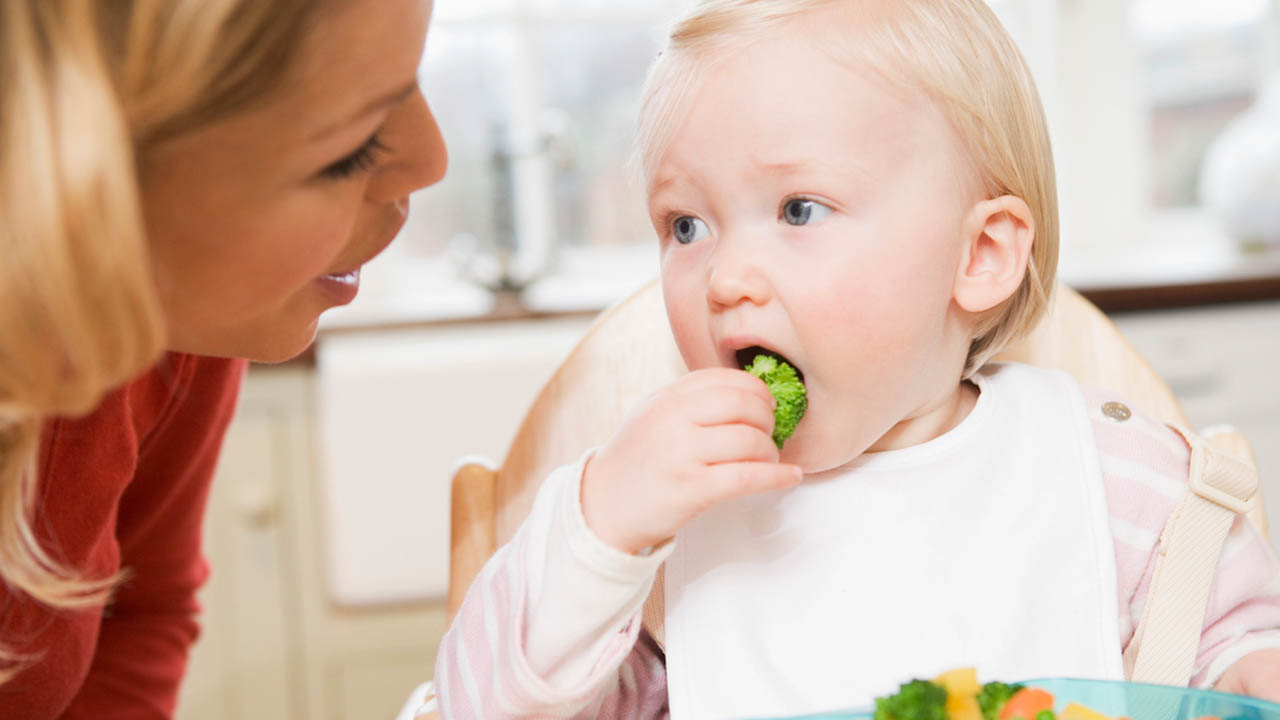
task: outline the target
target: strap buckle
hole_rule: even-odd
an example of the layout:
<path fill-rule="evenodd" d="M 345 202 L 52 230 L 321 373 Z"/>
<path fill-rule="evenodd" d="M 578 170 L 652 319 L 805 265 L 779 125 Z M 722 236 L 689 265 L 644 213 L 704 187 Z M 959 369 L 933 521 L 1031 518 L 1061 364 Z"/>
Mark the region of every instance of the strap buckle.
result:
<path fill-rule="evenodd" d="M 1256 469 L 1252 465 L 1214 447 L 1200 438 L 1184 433 L 1190 442 L 1192 449 L 1189 478 L 1190 489 L 1201 497 L 1237 514 L 1246 514 L 1257 505 L 1258 478 Z"/>

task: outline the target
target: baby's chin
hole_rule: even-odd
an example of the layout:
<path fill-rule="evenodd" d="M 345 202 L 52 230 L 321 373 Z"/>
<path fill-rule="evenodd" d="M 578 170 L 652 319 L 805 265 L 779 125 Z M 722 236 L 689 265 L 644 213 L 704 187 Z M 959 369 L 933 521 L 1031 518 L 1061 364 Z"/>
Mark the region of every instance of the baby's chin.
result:
<path fill-rule="evenodd" d="M 862 453 L 861 449 L 851 448 L 847 442 L 839 442 L 836 438 L 822 437 L 816 432 L 805 432 L 803 419 L 795 434 L 784 443 L 780 458 L 780 462 L 798 465 L 806 476 L 840 467 L 852 461 Z"/>

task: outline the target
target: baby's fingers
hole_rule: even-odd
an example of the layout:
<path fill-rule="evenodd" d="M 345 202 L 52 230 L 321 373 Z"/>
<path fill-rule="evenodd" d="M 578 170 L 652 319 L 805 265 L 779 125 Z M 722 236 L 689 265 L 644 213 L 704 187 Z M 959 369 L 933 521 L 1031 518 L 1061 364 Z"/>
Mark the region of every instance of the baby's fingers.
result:
<path fill-rule="evenodd" d="M 769 435 L 758 428 L 743 424 L 730 424 L 708 427 L 699 429 L 696 436 L 697 456 L 702 463 L 710 465 L 745 461 L 778 462 L 779 452 Z"/>
<path fill-rule="evenodd" d="M 767 403 L 773 404 L 773 397 L 763 380 L 741 370 L 721 367 L 713 367 L 695 371 L 683 377 L 675 386 L 681 392 L 697 392 L 717 388 L 736 388 L 754 394 Z"/>
<path fill-rule="evenodd" d="M 736 388 L 716 388 L 702 393 L 691 393 L 684 396 L 684 400 L 689 406 L 688 415 L 693 422 L 704 427 L 720 425 L 742 424 L 753 427 L 766 434 L 772 433 L 774 423 L 774 414 L 771 395 L 767 401 L 754 392 Z"/>
<path fill-rule="evenodd" d="M 709 475 L 707 489 L 713 496 L 708 505 L 743 496 L 793 487 L 803 479 L 803 474 L 799 466 L 772 462 L 734 462 L 715 465 L 708 468 Z"/>

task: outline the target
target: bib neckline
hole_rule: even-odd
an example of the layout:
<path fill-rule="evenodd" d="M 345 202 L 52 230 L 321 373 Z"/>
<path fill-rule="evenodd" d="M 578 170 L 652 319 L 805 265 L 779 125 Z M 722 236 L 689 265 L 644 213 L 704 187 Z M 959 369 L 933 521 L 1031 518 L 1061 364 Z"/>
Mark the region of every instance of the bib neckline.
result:
<path fill-rule="evenodd" d="M 982 434 L 983 430 L 993 412 L 996 401 L 989 385 L 988 373 L 999 369 L 995 366 L 988 366 L 968 379 L 977 387 L 978 397 L 973 408 L 956 426 L 941 435 L 922 443 L 899 449 L 863 453 L 843 465 L 813 475 L 814 478 L 853 470 L 888 469 L 899 469 L 936 462 L 941 458 L 960 451 Z"/>

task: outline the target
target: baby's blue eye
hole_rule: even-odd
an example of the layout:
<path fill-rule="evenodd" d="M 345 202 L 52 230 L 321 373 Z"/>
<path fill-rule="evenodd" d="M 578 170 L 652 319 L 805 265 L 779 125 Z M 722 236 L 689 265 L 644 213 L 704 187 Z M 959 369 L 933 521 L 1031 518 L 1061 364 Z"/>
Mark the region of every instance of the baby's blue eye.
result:
<path fill-rule="evenodd" d="M 790 225 L 799 226 L 820 222 L 825 219 L 833 212 L 831 208 L 815 201 L 799 198 L 794 198 L 787 201 L 782 208 L 781 219 Z"/>
<path fill-rule="evenodd" d="M 679 216 L 672 223 L 672 233 L 679 244 L 689 244 L 707 235 L 709 231 L 704 222 L 692 216 Z"/>

